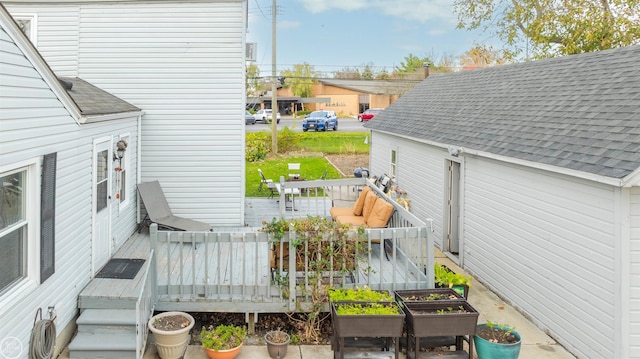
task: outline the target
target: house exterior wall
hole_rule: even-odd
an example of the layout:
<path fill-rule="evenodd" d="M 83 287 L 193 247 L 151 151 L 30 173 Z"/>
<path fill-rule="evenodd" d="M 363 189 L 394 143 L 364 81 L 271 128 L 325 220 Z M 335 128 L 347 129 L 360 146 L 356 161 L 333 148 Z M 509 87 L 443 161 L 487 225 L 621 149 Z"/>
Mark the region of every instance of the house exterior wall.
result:
<path fill-rule="evenodd" d="M 397 171 L 396 178 L 398 187 L 408 192 L 407 196 L 411 201 L 411 212 L 422 220 L 432 219 L 434 244 L 441 249 L 443 233 L 442 227 L 443 219 L 444 167 L 444 158 L 446 151 L 433 147 L 428 147 L 421 143 L 409 140 L 400 140 L 396 137 L 378 132 L 372 132 L 370 143 L 370 176 L 377 176 L 390 173 L 391 149 L 397 150 Z"/>
<path fill-rule="evenodd" d="M 620 279 L 625 270 L 617 262 L 621 250 L 619 194 L 612 186 L 466 154 L 454 159 L 442 148 L 374 131 L 372 135 L 371 172 L 375 176 L 389 171 L 390 149 L 396 149 L 398 165 L 397 174 L 398 186 L 407 191 L 411 202 L 411 211 L 420 218 L 433 218 L 436 243 L 442 246 L 444 211 L 445 181 L 445 163 L 447 159 L 461 162 L 461 225 L 461 264 L 477 279 L 510 302 L 577 356 L 587 358 L 620 357 L 625 352 L 621 324 L 627 314 L 615 308 L 625 301 L 620 290 Z M 632 211 L 637 223 L 632 229 L 631 273 L 631 343 L 638 342 L 640 282 L 637 275 L 640 271 L 638 256 L 640 206 L 636 204 Z M 640 204 L 640 191 L 634 189 L 633 200 Z"/>
<path fill-rule="evenodd" d="M 630 194 L 629 207 L 630 235 L 629 258 L 630 262 L 629 285 L 629 314 L 627 323 L 629 330 L 629 336 L 628 340 L 629 346 L 629 358 L 640 358 L 640 187 L 633 187 L 629 190 Z"/>
<path fill-rule="evenodd" d="M 0 27 L 0 58 L 2 58 L 0 92 L 0 174 L 20 168 L 26 163 L 32 163 L 33 175 L 30 180 L 34 182 L 28 217 L 34 222 L 29 231 L 29 255 L 32 259 L 28 269 L 28 279 L 20 281 L 0 296 L 0 338 L 15 337 L 20 343 L 23 351 L 15 358 L 27 358 L 29 340 L 37 308 L 43 308 L 43 318 L 47 318 L 47 307 L 53 306 L 57 315 L 56 325 L 59 332 L 73 321 L 77 313 L 77 296 L 91 278 L 92 215 L 92 185 L 93 139 L 109 136 L 115 140 L 120 134 L 131 133 L 128 150 L 132 157 L 136 158 L 136 117 L 83 125 L 78 125 L 38 72 L 4 30 Z M 39 266 L 40 171 L 43 156 L 50 153 L 57 153 L 55 225 L 55 273 L 40 285 Z M 135 214 L 136 200 L 133 196 L 128 206 L 115 215 L 118 205 L 113 203 L 112 233 L 114 250 L 126 240 L 135 227 Z M 135 174 L 135 162 L 130 165 L 130 170 Z"/>
<path fill-rule="evenodd" d="M 243 225 L 245 171 L 244 166 L 245 38 L 246 28 L 246 1 L 231 0 L 224 2 L 120 2 L 80 3 L 59 8 L 42 5 L 10 4 L 9 11 L 38 13 L 38 38 L 47 37 L 53 27 L 69 28 L 79 40 L 76 48 L 38 48 L 53 68 L 66 68 L 70 57 L 78 57 L 76 72 L 78 76 L 142 109 L 145 114 L 142 125 L 142 181 L 159 180 L 174 214 L 216 225 Z M 57 19 L 51 14 L 62 9 L 69 9 L 69 17 Z M 79 14 L 74 18 L 72 8 Z"/>

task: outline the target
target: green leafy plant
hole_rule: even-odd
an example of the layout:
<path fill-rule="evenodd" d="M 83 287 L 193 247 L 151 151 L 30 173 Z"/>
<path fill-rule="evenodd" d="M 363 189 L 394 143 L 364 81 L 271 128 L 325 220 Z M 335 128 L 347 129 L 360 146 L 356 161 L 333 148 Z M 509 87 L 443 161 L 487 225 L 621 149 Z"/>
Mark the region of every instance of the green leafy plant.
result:
<path fill-rule="evenodd" d="M 451 288 L 457 285 L 466 285 L 471 288 L 471 280 L 474 279 L 470 276 L 466 277 L 463 275 L 455 273 L 444 266 L 438 263 L 434 264 L 435 283 L 438 285 Z"/>
<path fill-rule="evenodd" d="M 375 291 L 371 289 L 367 286 L 363 287 L 358 287 L 354 289 L 338 289 L 334 288 L 329 290 L 329 298 L 331 302 L 340 301 L 392 301 L 395 299 L 386 291 Z"/>
<path fill-rule="evenodd" d="M 323 217 L 309 217 L 304 219 L 287 220 L 274 218 L 271 222 L 263 222 L 263 231 L 269 234 L 275 258 L 283 260 L 281 273 L 280 264 L 273 268 L 274 274 L 272 278 L 281 288 L 284 295 L 288 295 L 289 277 L 289 264 L 288 259 L 290 246 L 295 252 L 296 271 L 303 272 L 305 277 L 299 289 L 301 294 L 310 300 L 310 305 L 297 309 L 306 313 L 304 319 L 289 314 L 289 318 L 300 324 L 301 340 L 308 342 L 317 342 L 321 337 L 321 324 L 331 315 L 325 311 L 329 288 L 337 282 L 340 277 L 348 275 L 357 268 L 357 257 L 359 253 L 365 253 L 360 244 L 364 236 L 364 228 L 353 230 L 350 226 L 340 224 Z"/>
<path fill-rule="evenodd" d="M 378 303 L 374 302 L 372 303 L 340 303 L 336 305 L 336 314 L 341 315 L 389 315 L 400 314 L 400 308 L 393 302 L 380 302 Z"/>
<path fill-rule="evenodd" d="M 203 327 L 200 334 L 200 339 L 203 347 L 217 351 L 231 349 L 237 347 L 243 343 L 248 335 L 245 327 L 221 324 L 215 327 L 211 326 L 207 328 Z"/>

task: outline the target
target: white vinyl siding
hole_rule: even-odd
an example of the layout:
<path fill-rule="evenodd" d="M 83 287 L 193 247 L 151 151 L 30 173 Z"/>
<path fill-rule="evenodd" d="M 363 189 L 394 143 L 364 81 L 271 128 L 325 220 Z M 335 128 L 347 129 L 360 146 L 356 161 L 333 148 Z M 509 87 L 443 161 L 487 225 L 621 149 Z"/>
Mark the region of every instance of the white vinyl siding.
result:
<path fill-rule="evenodd" d="M 37 13 L 39 24 L 39 51 L 58 75 L 77 76 L 144 110 L 142 126 L 142 181 L 159 180 L 174 214 L 217 225 L 244 225 L 244 122 L 242 117 L 245 101 L 245 61 L 246 1 L 175 2 L 127 2 L 81 3 L 66 6 L 18 5 L 10 7 L 10 12 Z M 63 42 L 61 47 L 48 46 L 55 40 Z"/>
<path fill-rule="evenodd" d="M 528 314 L 533 320 L 560 340 L 574 354 L 585 358 L 613 357 L 615 336 L 615 302 L 616 298 L 614 228 L 615 223 L 614 194 L 612 187 L 569 177 L 470 156 L 466 161 L 465 190 L 464 259 L 465 267 L 487 285 Z"/>
<path fill-rule="evenodd" d="M 0 29 L 0 126 L 2 133 L 0 137 L 0 172 L 7 168 L 18 168 L 26 162 L 32 163 L 46 154 L 57 153 L 55 224 L 55 273 L 42 284 L 35 283 L 14 295 L 11 301 L 2 301 L 0 308 L 0 338 L 15 337 L 23 343 L 29 343 L 34 314 L 38 308 L 54 306 L 57 314 L 56 326 L 61 330 L 74 320 L 77 314 L 77 296 L 91 278 L 91 194 L 92 138 L 115 136 L 120 133 L 132 133 L 131 155 L 136 158 L 136 118 L 131 118 L 79 126 L 41 76 L 4 30 Z M 119 213 L 113 220 L 115 243 L 122 243 L 135 229 L 135 204 L 129 213 Z M 34 180 L 37 192 L 41 179 L 37 176 Z M 35 271 L 39 271 L 39 260 L 35 259 Z M 39 218 L 36 207 L 31 215 Z M 35 232 L 36 244 L 40 234 Z M 39 203 L 40 197 L 34 202 Z"/>
<path fill-rule="evenodd" d="M 396 182 L 399 188 L 407 191 L 407 196 L 410 200 L 411 212 L 422 220 L 433 219 L 435 245 L 441 248 L 443 233 L 442 223 L 443 219 L 444 165 L 443 155 L 446 154 L 446 150 L 424 145 L 418 142 L 407 140 L 400 140 L 396 137 L 376 132 L 372 136 L 370 171 L 371 176 L 379 176 L 388 170 L 390 161 L 390 152 L 392 148 L 403 155 L 398 157 Z"/>
<path fill-rule="evenodd" d="M 630 271 L 629 276 L 630 280 L 629 301 L 629 321 L 630 325 L 628 342 L 630 345 L 629 354 L 629 358 L 640 358 L 640 187 L 633 187 L 630 191 L 630 244 L 629 248 L 630 264 Z"/>
<path fill-rule="evenodd" d="M 31 16 L 35 16 L 35 29 L 36 33 L 30 36 L 37 41 L 34 44 L 57 76 L 66 77 L 78 77 L 78 30 L 79 20 L 78 16 L 79 12 L 77 6 L 57 5 L 53 6 L 41 5 L 36 7 L 17 4 L 6 5 L 11 15 L 16 15 L 27 14 Z"/>

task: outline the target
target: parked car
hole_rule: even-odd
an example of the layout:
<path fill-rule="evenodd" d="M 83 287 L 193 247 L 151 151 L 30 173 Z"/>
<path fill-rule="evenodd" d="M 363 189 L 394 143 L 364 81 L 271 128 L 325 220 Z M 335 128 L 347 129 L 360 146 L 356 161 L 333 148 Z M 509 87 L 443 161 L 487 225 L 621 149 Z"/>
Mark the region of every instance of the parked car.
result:
<path fill-rule="evenodd" d="M 249 112 L 250 111 L 245 111 L 245 124 L 250 124 L 254 125 L 256 123 L 254 115 Z"/>
<path fill-rule="evenodd" d="M 270 123 L 272 120 L 272 110 L 270 109 L 263 109 L 258 111 L 257 111 L 255 115 L 254 116 L 255 122 L 260 121 L 264 123 Z M 281 118 L 281 114 L 278 112 L 276 118 L 277 116 L 277 123 L 279 123 Z"/>
<path fill-rule="evenodd" d="M 378 108 L 371 108 L 366 110 L 358 115 L 358 120 L 359 122 L 368 121 L 375 117 L 379 112 L 383 110 L 384 109 Z"/>
<path fill-rule="evenodd" d="M 336 114 L 334 111 L 320 110 L 318 111 L 313 111 L 303 119 L 302 124 L 302 128 L 304 132 L 310 130 L 314 130 L 318 131 L 320 130 L 325 131 L 328 129 L 332 129 L 337 132 L 338 126 L 338 119 Z"/>

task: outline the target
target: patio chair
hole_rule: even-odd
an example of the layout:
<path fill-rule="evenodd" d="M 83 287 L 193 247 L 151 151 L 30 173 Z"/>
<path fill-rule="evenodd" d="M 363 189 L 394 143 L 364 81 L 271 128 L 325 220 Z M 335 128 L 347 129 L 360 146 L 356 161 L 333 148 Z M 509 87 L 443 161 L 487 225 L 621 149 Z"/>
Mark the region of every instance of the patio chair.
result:
<path fill-rule="evenodd" d="M 258 186 L 258 191 L 261 192 L 263 188 L 263 186 L 266 186 L 271 192 L 269 196 L 269 198 L 273 198 L 273 197 L 275 193 L 275 187 L 272 179 L 266 179 L 266 178 L 260 168 L 256 170 L 259 172 L 261 178 L 259 188 Z"/>
<path fill-rule="evenodd" d="M 147 214 L 138 230 L 140 232 L 145 222 L 149 221 L 158 224 L 159 228 L 172 230 L 185 231 L 211 231 L 212 229 L 210 224 L 173 215 L 166 199 L 158 180 L 150 182 L 144 182 L 137 185 L 139 195 L 145 206 Z"/>
<path fill-rule="evenodd" d="M 288 163 L 288 169 L 290 173 L 289 174 L 289 178 L 295 179 L 299 179 L 300 177 L 300 163 Z M 299 173 L 291 173 L 293 171 L 297 171 Z"/>

